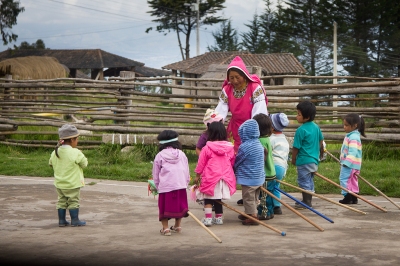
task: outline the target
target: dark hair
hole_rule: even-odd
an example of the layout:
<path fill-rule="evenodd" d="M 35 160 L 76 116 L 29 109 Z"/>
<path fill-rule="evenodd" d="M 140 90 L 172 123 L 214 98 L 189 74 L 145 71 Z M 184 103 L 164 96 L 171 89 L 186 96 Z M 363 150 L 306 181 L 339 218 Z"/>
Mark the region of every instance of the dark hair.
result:
<path fill-rule="evenodd" d="M 300 102 L 296 107 L 301 113 L 303 117 L 303 118 L 308 119 L 306 118 L 310 119 L 307 121 L 313 121 L 315 117 L 316 113 L 316 108 L 314 104 L 312 102 L 308 101 L 302 101 L 304 102 Z"/>
<path fill-rule="evenodd" d="M 213 122 L 208 124 L 208 131 L 207 129 L 208 137 L 207 141 L 222 141 L 227 140 L 227 133 L 224 125 L 220 122 Z"/>
<path fill-rule="evenodd" d="M 172 130 L 164 130 L 158 135 L 157 140 L 159 141 L 166 140 L 170 140 L 178 137 L 179 135 L 178 133 Z M 178 141 L 174 141 L 172 142 L 165 143 L 163 144 L 159 144 L 159 151 L 161 151 L 166 148 L 171 147 L 173 148 L 182 150 L 182 146 L 180 142 Z"/>
<path fill-rule="evenodd" d="M 362 136 L 366 137 L 365 132 L 365 124 L 364 119 L 360 115 L 352 113 L 348 114 L 342 119 L 344 120 L 351 126 L 357 125 L 357 129 L 360 133 Z"/>
<path fill-rule="evenodd" d="M 61 142 L 61 140 L 57 143 L 55 150 L 55 155 L 56 153 L 57 158 L 60 158 L 58 153 L 58 149 L 61 145 L 65 143 L 66 144 L 71 143 L 71 140 L 73 140 L 79 137 L 73 137 L 75 138 L 66 139 L 62 140 L 64 142 Z"/>
<path fill-rule="evenodd" d="M 247 80 L 249 80 L 249 78 L 247 76 L 241 69 L 233 67 L 234 68 L 230 68 L 227 72 L 227 77 L 229 81 L 229 75 L 231 71 L 235 71 L 236 72 L 241 76 Z"/>
<path fill-rule="evenodd" d="M 269 116 L 265 115 L 266 114 L 259 113 L 252 118 L 257 121 L 259 128 L 260 132 L 260 136 L 267 136 L 269 137 L 272 133 L 272 122 Z"/>

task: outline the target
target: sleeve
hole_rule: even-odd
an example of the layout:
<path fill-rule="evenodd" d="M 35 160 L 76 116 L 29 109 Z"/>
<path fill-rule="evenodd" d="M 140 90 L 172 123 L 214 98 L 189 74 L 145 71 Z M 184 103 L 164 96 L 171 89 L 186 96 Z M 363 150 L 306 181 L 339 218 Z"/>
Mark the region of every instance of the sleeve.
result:
<path fill-rule="evenodd" d="M 268 115 L 267 104 L 265 100 L 265 95 L 263 89 L 258 84 L 258 86 L 252 95 L 254 106 L 253 104 L 252 113 L 252 117 L 253 117 L 257 114 L 262 113 Z"/>
<path fill-rule="evenodd" d="M 206 147 L 202 149 L 199 157 L 197 165 L 195 169 L 195 173 L 200 174 L 202 174 L 204 170 L 205 166 L 207 162 L 207 154 L 206 156 L 207 151 L 207 147 Z"/>
<path fill-rule="evenodd" d="M 229 108 L 228 103 L 228 99 L 227 95 L 225 91 L 225 89 L 222 89 L 221 93 L 219 97 L 219 101 L 217 107 L 215 108 L 215 112 L 216 111 L 222 116 L 224 121 L 225 121 L 226 118 L 228 114 Z"/>
<path fill-rule="evenodd" d="M 182 152 L 184 156 L 185 159 L 186 169 L 187 167 L 186 172 L 187 172 L 186 179 L 186 185 L 187 187 L 190 182 L 190 171 L 188 159 L 184 153 Z"/>
<path fill-rule="evenodd" d="M 78 155 L 76 161 L 77 164 L 82 168 L 83 168 L 87 167 L 88 163 L 88 161 L 84 154 L 80 151 L 78 151 Z"/>
<path fill-rule="evenodd" d="M 159 184 L 160 180 L 159 179 L 159 175 L 161 167 L 161 162 L 158 155 L 156 155 L 156 156 L 153 163 L 152 174 L 153 180 L 157 189 L 158 189 Z"/>
<path fill-rule="evenodd" d="M 236 170 L 243 162 L 245 158 L 243 150 L 239 148 L 239 149 L 236 156 L 234 166 L 234 171 L 236 171 Z"/>
<path fill-rule="evenodd" d="M 303 132 L 300 126 L 296 131 L 294 137 L 293 147 L 297 149 L 300 149 L 302 145 L 301 146 L 301 141 Z"/>
<path fill-rule="evenodd" d="M 52 159 L 54 155 L 55 157 L 55 152 L 54 150 L 51 154 L 49 161 L 49 165 L 52 166 Z"/>

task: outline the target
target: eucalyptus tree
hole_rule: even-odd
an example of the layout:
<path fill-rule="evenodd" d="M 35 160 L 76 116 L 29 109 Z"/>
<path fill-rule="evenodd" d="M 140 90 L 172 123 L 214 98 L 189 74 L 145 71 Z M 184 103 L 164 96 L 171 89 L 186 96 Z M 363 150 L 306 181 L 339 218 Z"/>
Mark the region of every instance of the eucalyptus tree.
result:
<path fill-rule="evenodd" d="M 0 0 L 0 31 L 2 36 L 3 44 L 6 45 L 9 43 L 17 40 L 18 35 L 14 34 L 11 30 L 13 26 L 17 24 L 17 18 L 20 12 L 22 12 L 25 10 L 24 7 L 20 7 L 20 3 L 19 1 L 9 0 Z"/>
<path fill-rule="evenodd" d="M 239 42 L 239 38 L 238 33 L 236 29 L 232 28 L 231 22 L 231 18 L 226 21 L 222 21 L 219 31 L 215 32 L 212 33 L 213 36 L 215 40 L 215 45 L 213 46 L 209 46 L 207 47 L 208 51 L 240 51 L 241 49 L 241 45 Z"/>

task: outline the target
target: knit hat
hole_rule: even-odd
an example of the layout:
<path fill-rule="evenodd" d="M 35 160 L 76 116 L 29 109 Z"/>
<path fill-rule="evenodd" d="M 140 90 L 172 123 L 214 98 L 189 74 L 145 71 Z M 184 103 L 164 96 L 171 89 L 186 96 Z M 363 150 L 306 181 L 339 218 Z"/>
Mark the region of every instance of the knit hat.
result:
<path fill-rule="evenodd" d="M 59 137 L 59 139 L 69 139 L 74 138 L 79 136 L 79 133 L 77 129 L 74 125 L 69 124 L 65 124 L 60 128 L 58 129 Z"/>
<path fill-rule="evenodd" d="M 206 112 L 203 119 L 204 124 L 207 126 L 208 123 L 217 122 L 218 122 L 224 119 L 223 118 L 218 112 L 213 109 L 208 108 Z"/>
<path fill-rule="evenodd" d="M 289 121 L 286 115 L 287 114 L 282 113 L 278 113 L 276 114 L 272 114 L 270 117 L 272 121 L 273 127 L 276 131 L 282 132 L 284 128 L 288 126 L 289 125 Z"/>

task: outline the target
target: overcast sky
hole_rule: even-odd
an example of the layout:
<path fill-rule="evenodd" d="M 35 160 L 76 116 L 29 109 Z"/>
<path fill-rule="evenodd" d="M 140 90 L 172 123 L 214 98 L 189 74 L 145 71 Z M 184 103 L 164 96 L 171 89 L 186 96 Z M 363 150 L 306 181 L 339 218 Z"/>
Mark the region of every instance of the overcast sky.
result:
<path fill-rule="evenodd" d="M 156 27 L 156 23 L 152 22 L 153 17 L 148 14 L 149 8 L 146 0 L 20 0 L 20 6 L 24 7 L 25 11 L 19 14 L 16 25 L 12 28 L 12 32 L 18 35 L 17 42 L 2 47 L 2 51 L 16 44 L 18 47 L 23 40 L 33 44 L 38 39 L 42 39 L 48 49 L 100 49 L 134 60 L 144 63 L 149 67 L 158 68 L 182 60 L 178 46 L 176 33 L 172 32 L 165 36 L 161 33 L 153 31 L 147 34 L 145 30 L 150 27 Z M 225 4 L 226 8 L 219 14 L 227 18 L 231 18 L 233 27 L 240 32 L 246 32 L 247 28 L 244 23 L 249 24 L 256 12 L 260 14 L 264 11 L 265 3 L 261 0 L 226 0 Z M 212 33 L 218 31 L 220 24 L 213 27 L 205 26 L 200 27 L 200 54 L 207 52 L 207 45 L 215 45 Z M 196 56 L 196 30 L 191 36 L 191 57 Z"/>

